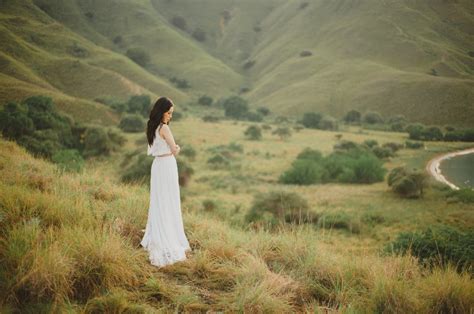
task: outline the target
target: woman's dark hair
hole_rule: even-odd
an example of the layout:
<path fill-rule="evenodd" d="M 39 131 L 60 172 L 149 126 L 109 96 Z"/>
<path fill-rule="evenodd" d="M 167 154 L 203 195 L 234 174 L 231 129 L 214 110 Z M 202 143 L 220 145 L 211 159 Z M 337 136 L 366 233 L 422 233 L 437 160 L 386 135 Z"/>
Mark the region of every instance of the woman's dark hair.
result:
<path fill-rule="evenodd" d="M 164 113 L 168 111 L 173 105 L 172 101 L 166 97 L 160 97 L 155 103 L 150 113 L 148 122 L 147 123 L 147 129 L 146 133 L 148 142 L 150 146 L 152 145 L 155 137 L 155 133 L 157 128 L 160 124 Z"/>

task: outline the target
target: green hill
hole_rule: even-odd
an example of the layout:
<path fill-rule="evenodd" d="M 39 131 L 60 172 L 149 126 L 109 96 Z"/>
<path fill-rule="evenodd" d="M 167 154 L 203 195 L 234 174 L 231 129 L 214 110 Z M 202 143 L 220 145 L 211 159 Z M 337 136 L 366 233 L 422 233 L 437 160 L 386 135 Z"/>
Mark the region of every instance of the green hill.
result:
<path fill-rule="evenodd" d="M 218 6 L 214 1 L 201 1 L 199 5 L 203 8 L 198 15 L 194 14 L 198 4 L 189 5 L 184 1 L 155 0 L 158 6 L 167 12 L 168 16 L 182 15 L 195 27 L 199 27 L 214 35 L 208 44 L 210 50 L 215 48 L 222 56 L 241 66 L 250 60 L 253 65 L 245 71 L 251 90 L 247 97 L 255 104 L 265 105 L 282 114 L 296 115 L 308 111 L 320 111 L 340 117 L 350 109 L 375 110 L 385 115 L 405 114 L 410 120 L 436 124 L 452 123 L 466 126 L 474 124 L 474 56 L 474 32 L 474 9 L 472 1 L 347 1 L 343 0 L 331 1 L 220 1 Z M 217 20 L 225 9 L 231 16 L 229 23 L 220 25 Z M 303 51 L 310 52 L 312 56 L 300 57 Z"/>

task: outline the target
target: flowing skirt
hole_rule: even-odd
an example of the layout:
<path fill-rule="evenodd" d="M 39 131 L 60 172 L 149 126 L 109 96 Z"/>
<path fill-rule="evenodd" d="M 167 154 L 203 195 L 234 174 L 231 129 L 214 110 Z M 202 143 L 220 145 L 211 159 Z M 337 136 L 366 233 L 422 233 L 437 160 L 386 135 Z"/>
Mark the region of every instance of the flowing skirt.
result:
<path fill-rule="evenodd" d="M 185 234 L 181 210 L 180 189 L 179 184 L 177 162 L 174 155 L 163 157 L 155 157 L 151 167 L 150 196 L 148 218 L 144 235 L 141 244 L 149 253 L 149 257 L 151 264 L 159 267 L 175 263 L 186 259 L 186 251 L 191 250 L 190 246 Z"/>

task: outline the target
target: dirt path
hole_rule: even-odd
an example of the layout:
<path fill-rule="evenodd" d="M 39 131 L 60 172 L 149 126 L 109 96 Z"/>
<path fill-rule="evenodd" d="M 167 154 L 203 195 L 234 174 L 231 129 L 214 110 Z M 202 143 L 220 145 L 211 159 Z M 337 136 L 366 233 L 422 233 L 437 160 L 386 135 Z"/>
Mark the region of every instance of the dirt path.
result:
<path fill-rule="evenodd" d="M 437 156 L 432 159 L 427 163 L 426 170 L 437 180 L 445 184 L 446 184 L 452 188 L 457 190 L 460 188 L 455 185 L 447 180 L 442 174 L 440 169 L 440 165 L 443 160 L 448 159 L 449 159 L 455 156 L 467 154 L 474 153 L 474 148 L 464 149 L 466 150 L 457 151 Z"/>

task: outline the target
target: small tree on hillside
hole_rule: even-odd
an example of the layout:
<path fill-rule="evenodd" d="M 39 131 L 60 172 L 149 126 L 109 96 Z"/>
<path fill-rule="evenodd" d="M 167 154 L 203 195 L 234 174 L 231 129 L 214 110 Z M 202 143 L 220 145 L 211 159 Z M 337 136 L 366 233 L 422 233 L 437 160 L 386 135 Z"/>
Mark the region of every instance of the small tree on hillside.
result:
<path fill-rule="evenodd" d="M 278 128 L 271 133 L 278 136 L 279 136 L 281 140 L 284 140 L 290 137 L 291 136 L 291 132 L 289 128 L 285 127 L 280 127 Z"/>
<path fill-rule="evenodd" d="M 228 117 L 236 119 L 242 119 L 244 118 L 248 111 L 248 104 L 246 100 L 238 96 L 232 96 L 224 100 L 223 105 L 225 112 L 225 116 Z"/>
<path fill-rule="evenodd" d="M 318 113 L 310 112 L 306 112 L 308 113 L 304 113 L 302 120 L 299 122 L 302 124 L 307 128 L 319 128 L 319 123 L 323 117 L 322 114 Z"/>
<path fill-rule="evenodd" d="M 261 139 L 262 135 L 262 133 L 260 127 L 256 126 L 249 126 L 245 132 L 244 133 L 245 136 L 251 140 L 257 140 Z"/>
<path fill-rule="evenodd" d="M 361 114 L 359 111 L 355 110 L 349 110 L 351 111 L 347 112 L 343 120 L 347 123 L 360 123 L 361 118 Z"/>

